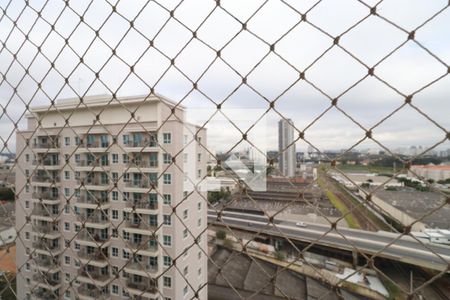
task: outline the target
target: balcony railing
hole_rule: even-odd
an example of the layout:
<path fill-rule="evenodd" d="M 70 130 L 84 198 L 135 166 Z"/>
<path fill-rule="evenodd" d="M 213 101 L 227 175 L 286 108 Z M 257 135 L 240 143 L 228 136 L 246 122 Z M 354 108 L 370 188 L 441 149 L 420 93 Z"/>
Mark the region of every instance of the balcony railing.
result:
<path fill-rule="evenodd" d="M 85 249 L 82 250 L 78 252 L 78 254 L 79 257 L 85 259 L 97 261 L 106 261 L 108 257 L 108 253 L 104 253 L 100 251 L 96 250 L 92 252 L 93 251 L 88 251 Z"/>
<path fill-rule="evenodd" d="M 34 233 L 35 232 L 43 234 L 56 234 L 60 233 L 58 227 L 54 227 L 53 224 L 49 224 L 43 225 L 37 225 L 33 226 Z"/>
<path fill-rule="evenodd" d="M 157 225 L 148 223 L 143 221 L 132 221 L 128 220 L 126 221 L 125 222 L 125 226 L 129 228 L 141 229 L 146 230 L 151 230 L 153 231 L 157 229 Z"/>
<path fill-rule="evenodd" d="M 59 210 L 56 210 L 56 211 L 50 208 L 39 207 L 35 207 L 32 211 L 32 215 L 48 217 L 56 218 L 59 214 Z"/>
<path fill-rule="evenodd" d="M 158 290 L 157 287 L 156 283 L 154 281 L 146 279 L 146 280 L 139 281 L 135 281 L 131 278 L 127 280 L 126 285 L 129 288 L 142 291 L 142 292 L 153 293 L 157 293 Z"/>
<path fill-rule="evenodd" d="M 85 160 L 80 160 L 76 162 L 76 166 L 83 167 L 96 167 L 109 166 L 109 162 L 98 162 L 94 160 L 95 161 Z"/>
<path fill-rule="evenodd" d="M 58 267 L 58 261 L 50 259 L 51 258 L 39 258 L 39 257 L 34 259 L 35 263 L 39 266 L 48 268 L 55 267 L 55 268 Z"/>
<path fill-rule="evenodd" d="M 55 251 L 60 249 L 60 244 L 56 244 L 48 242 L 40 241 L 33 243 L 33 248 L 48 251 Z"/>
<path fill-rule="evenodd" d="M 78 216 L 80 221 L 83 222 L 95 223 L 102 224 L 110 222 L 107 216 L 107 215 L 102 214 L 98 212 L 99 213 L 89 215 L 87 214 L 79 214 Z"/>
<path fill-rule="evenodd" d="M 155 181 L 147 180 L 130 180 L 126 182 L 126 187 L 137 188 L 149 188 L 153 186 L 157 186 L 158 184 L 156 180 Z"/>
<path fill-rule="evenodd" d="M 109 296 L 109 292 L 104 292 L 96 288 L 95 289 L 91 288 L 83 287 L 85 286 L 81 286 L 77 288 L 77 290 L 78 294 L 84 296 L 97 299 L 100 300 L 109 299 L 110 295 Z"/>
<path fill-rule="evenodd" d="M 110 237 L 108 236 L 103 236 L 100 234 L 93 232 L 95 233 L 89 233 L 85 231 L 81 232 L 80 231 L 76 237 L 77 239 L 92 242 L 103 243 L 109 240 Z"/>
<path fill-rule="evenodd" d="M 155 140 L 143 139 L 145 140 L 137 141 L 129 141 L 123 145 L 126 147 L 156 147 L 157 145 L 157 141 Z"/>
<path fill-rule="evenodd" d="M 58 176 L 51 176 L 43 175 L 45 176 L 39 175 L 35 175 L 37 176 L 33 176 L 32 179 L 34 182 L 49 183 L 60 182 L 60 177 Z"/>
<path fill-rule="evenodd" d="M 128 247 L 132 249 L 136 249 L 150 251 L 157 251 L 158 249 L 158 244 L 152 244 L 148 241 L 137 241 L 129 240 L 131 241 L 127 241 L 127 243 Z"/>
<path fill-rule="evenodd" d="M 34 165 L 53 166 L 59 166 L 59 162 L 58 160 L 48 159 L 43 159 L 41 160 L 33 160 L 32 164 Z"/>
<path fill-rule="evenodd" d="M 77 178 L 77 183 L 80 184 L 83 182 L 84 182 L 84 185 L 88 185 L 103 186 L 107 186 L 110 184 L 109 181 L 102 180 L 101 178 L 82 178 L 84 179 L 79 178 L 78 180 Z"/>
<path fill-rule="evenodd" d="M 32 278 L 33 278 L 33 281 L 53 286 L 56 285 L 60 284 L 61 280 L 59 278 L 51 277 L 53 276 L 48 276 L 41 274 L 34 274 Z"/>
<path fill-rule="evenodd" d="M 102 142 L 97 140 L 95 141 L 90 142 L 86 141 L 84 141 L 78 145 L 81 147 L 86 148 L 105 148 L 109 147 L 109 142 Z"/>
<path fill-rule="evenodd" d="M 53 293 L 49 291 L 44 289 L 39 289 L 41 290 L 36 290 L 32 291 L 34 296 L 33 299 L 48 300 L 55 300 L 59 299 L 58 292 L 55 292 Z"/>
<path fill-rule="evenodd" d="M 110 277 L 110 275 L 109 274 L 105 274 L 98 270 L 89 270 L 89 271 L 82 268 L 78 270 L 78 275 L 84 277 L 91 278 L 95 280 L 101 281 L 105 281 L 109 279 Z"/>
<path fill-rule="evenodd" d="M 156 265 L 151 265 L 147 264 L 144 262 L 129 262 L 131 263 L 127 264 L 125 268 L 126 268 L 138 271 L 142 271 L 150 274 L 154 274 L 158 272 L 158 266 Z"/>
<path fill-rule="evenodd" d="M 131 161 L 126 165 L 130 168 L 153 168 L 158 167 L 158 161 L 156 160 L 144 160 L 140 161 Z"/>
<path fill-rule="evenodd" d="M 138 201 L 128 200 L 126 204 L 127 207 L 134 207 L 137 209 L 143 209 L 154 210 L 158 209 L 158 203 L 156 202 L 151 202 L 140 200 Z"/>
<path fill-rule="evenodd" d="M 92 195 L 88 196 L 86 195 L 81 195 L 78 197 L 76 197 L 76 201 L 79 203 L 91 204 L 95 204 L 96 205 L 100 203 L 101 204 L 105 204 L 109 202 L 109 201 L 108 197 L 106 197 L 98 195 L 98 196 Z"/>
<path fill-rule="evenodd" d="M 55 148 L 59 148 L 59 142 L 55 141 L 50 141 L 48 142 L 39 142 L 35 144 L 33 144 L 33 148 L 36 149 L 44 149 Z"/>
<path fill-rule="evenodd" d="M 56 195 L 52 193 L 48 192 L 33 192 L 32 197 L 36 199 L 56 200 L 58 200 L 59 199 L 59 195 Z"/>

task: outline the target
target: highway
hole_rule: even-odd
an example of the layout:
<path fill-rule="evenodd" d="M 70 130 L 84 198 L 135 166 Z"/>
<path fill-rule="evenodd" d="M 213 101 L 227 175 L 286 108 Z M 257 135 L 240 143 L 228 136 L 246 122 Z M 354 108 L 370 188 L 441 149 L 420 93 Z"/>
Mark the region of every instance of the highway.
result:
<path fill-rule="evenodd" d="M 296 222 L 276 219 L 274 220 L 275 226 L 269 223 L 269 219 L 265 216 L 254 215 L 243 213 L 222 211 L 221 220 L 217 220 L 217 213 L 213 210 L 208 210 L 208 222 L 215 225 L 224 226 L 225 224 L 232 228 L 238 228 L 245 231 L 256 232 L 260 231 L 273 236 L 285 236 L 291 239 L 306 242 L 314 241 L 320 238 L 316 243 L 318 245 L 345 250 L 353 251 L 356 247 L 361 253 L 372 255 L 382 250 L 377 256 L 440 271 L 447 269 L 450 262 L 450 247 L 423 242 L 423 244 L 408 236 L 404 236 L 394 242 L 399 234 L 380 231 L 381 232 L 372 232 L 338 227 L 338 232 L 334 231 L 329 232 L 330 226 L 325 225 L 308 223 L 306 227 L 302 227 L 296 226 Z M 439 257 L 430 250 L 440 255 L 442 258 Z M 322 235 L 327 232 L 325 236 Z"/>

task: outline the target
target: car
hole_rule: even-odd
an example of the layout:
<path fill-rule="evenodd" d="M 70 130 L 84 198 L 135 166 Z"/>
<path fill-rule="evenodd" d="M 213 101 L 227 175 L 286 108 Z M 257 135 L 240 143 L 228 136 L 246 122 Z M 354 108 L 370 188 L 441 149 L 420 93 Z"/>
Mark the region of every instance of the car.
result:
<path fill-rule="evenodd" d="M 296 225 L 298 227 L 307 227 L 307 224 L 303 222 L 297 222 Z"/>

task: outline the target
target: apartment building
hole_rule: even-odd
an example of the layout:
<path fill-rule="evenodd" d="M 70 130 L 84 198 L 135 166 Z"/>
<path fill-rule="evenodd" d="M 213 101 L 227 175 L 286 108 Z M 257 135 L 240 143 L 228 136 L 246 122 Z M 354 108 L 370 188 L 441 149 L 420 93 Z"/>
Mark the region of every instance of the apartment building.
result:
<path fill-rule="evenodd" d="M 54 106 L 35 107 L 29 116 L 27 128 L 17 132 L 17 161 L 16 189 L 18 196 L 16 203 L 16 228 L 20 234 L 17 241 L 16 259 L 18 268 L 17 285 L 18 299 L 165 299 L 207 299 L 207 240 L 206 236 L 207 218 L 206 195 L 194 187 L 206 174 L 206 131 L 185 121 L 183 108 L 163 97 L 153 95 L 149 97 L 127 97 L 111 100 L 111 96 L 84 97 L 82 105 L 79 99 L 58 100 Z"/>

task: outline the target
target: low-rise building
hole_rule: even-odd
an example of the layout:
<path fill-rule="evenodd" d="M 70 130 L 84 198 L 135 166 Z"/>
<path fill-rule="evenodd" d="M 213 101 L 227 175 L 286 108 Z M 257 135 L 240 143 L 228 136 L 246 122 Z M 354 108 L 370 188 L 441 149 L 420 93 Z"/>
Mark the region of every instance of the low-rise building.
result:
<path fill-rule="evenodd" d="M 409 170 L 407 175 L 411 177 L 415 177 L 419 176 L 423 178 L 428 180 L 430 179 L 436 181 L 450 179 L 450 165 L 436 165 L 430 164 L 428 165 L 412 165 Z"/>

